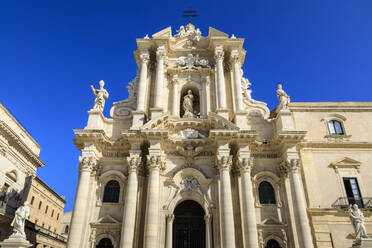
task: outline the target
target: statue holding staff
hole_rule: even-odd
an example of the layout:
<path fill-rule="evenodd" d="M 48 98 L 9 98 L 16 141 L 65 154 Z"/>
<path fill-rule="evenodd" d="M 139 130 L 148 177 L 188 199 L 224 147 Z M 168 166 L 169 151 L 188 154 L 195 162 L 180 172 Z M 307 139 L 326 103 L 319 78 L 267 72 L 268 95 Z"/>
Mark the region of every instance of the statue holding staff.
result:
<path fill-rule="evenodd" d="M 184 113 L 183 117 L 195 117 L 195 116 L 193 112 L 193 103 L 194 97 L 192 93 L 192 90 L 188 90 L 187 94 L 183 97 L 183 107 Z"/>
<path fill-rule="evenodd" d="M 104 107 L 105 101 L 109 96 L 108 92 L 103 88 L 104 86 L 104 82 L 102 79 L 99 83 L 100 87 L 99 89 L 95 89 L 92 84 L 91 87 L 91 88 L 96 97 L 94 103 L 93 109 L 101 111 L 103 111 Z"/>
<path fill-rule="evenodd" d="M 25 201 L 23 205 L 18 208 L 15 213 L 15 216 L 12 222 L 11 221 L 11 225 L 13 228 L 13 232 L 11 236 L 12 237 L 16 236 L 16 237 L 20 236 L 24 238 L 26 238 L 25 231 L 24 232 L 25 226 L 25 220 L 29 218 L 30 213 L 30 209 L 28 205 L 29 205 L 27 201 Z"/>

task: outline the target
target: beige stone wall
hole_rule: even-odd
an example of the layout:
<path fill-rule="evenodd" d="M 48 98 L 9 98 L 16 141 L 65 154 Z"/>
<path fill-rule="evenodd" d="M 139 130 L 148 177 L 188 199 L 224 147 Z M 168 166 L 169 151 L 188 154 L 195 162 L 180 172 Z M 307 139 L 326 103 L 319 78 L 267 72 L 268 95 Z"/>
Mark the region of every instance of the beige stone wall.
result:
<path fill-rule="evenodd" d="M 30 192 L 28 196 L 28 200 L 30 204 L 30 216 L 29 220 L 34 223 L 54 233 L 60 234 L 60 227 L 63 216 L 63 211 L 66 201 L 58 195 L 50 188 L 40 179 L 36 177 L 32 182 L 31 188 Z"/>

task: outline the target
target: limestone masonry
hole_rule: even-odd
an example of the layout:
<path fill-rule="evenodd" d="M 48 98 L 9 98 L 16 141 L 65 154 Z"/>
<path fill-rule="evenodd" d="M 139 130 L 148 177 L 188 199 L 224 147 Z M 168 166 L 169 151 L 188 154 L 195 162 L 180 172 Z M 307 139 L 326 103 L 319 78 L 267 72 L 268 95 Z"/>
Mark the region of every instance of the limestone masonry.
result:
<path fill-rule="evenodd" d="M 209 27 L 208 36 L 203 36 L 200 30 L 189 23 L 186 27 L 181 27 L 173 37 L 170 27 L 152 35 L 137 40 L 137 49 L 134 53 L 139 70 L 128 86 L 129 98 L 112 104 L 109 118 L 103 116 L 105 101 L 109 95 L 102 80 L 98 88 L 92 87 L 95 99 L 86 127 L 74 130 L 76 137 L 73 142 L 81 152 L 79 159 L 79 178 L 67 246 L 73 248 L 113 247 L 118 248 L 140 247 L 151 248 L 257 248 L 370 247 L 370 241 L 365 234 L 359 235 L 358 230 L 372 231 L 372 114 L 372 102 L 293 102 L 284 86 L 278 85 L 276 92 L 279 102 L 276 108 L 270 112 L 265 103 L 252 99 L 249 80 L 243 75 L 242 67 L 246 53 L 243 47 L 244 40 Z M 357 205 L 352 225 L 349 207 L 350 203 Z"/>

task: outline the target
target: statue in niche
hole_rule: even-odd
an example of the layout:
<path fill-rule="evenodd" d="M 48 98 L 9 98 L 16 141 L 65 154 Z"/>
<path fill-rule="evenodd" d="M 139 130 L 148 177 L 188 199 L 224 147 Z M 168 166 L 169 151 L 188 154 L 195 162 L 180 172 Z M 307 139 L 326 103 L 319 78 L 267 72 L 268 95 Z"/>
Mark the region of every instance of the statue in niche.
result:
<path fill-rule="evenodd" d="M 96 97 L 94 103 L 93 109 L 96 110 L 100 111 L 102 112 L 104 108 L 105 101 L 109 96 L 108 92 L 103 88 L 104 86 L 104 82 L 102 79 L 99 83 L 100 87 L 99 89 L 95 89 L 92 84 L 91 87 L 91 88 L 93 92 Z"/>
<path fill-rule="evenodd" d="M 29 205 L 27 201 L 25 203 L 16 210 L 14 219 L 13 220 L 11 223 L 11 225 L 13 228 L 13 232 L 11 236 L 12 237 L 19 237 L 26 238 L 25 231 L 24 232 L 25 224 L 25 220 L 29 218 L 30 213 L 30 209 L 28 205 Z"/>
<path fill-rule="evenodd" d="M 183 107 L 184 113 L 183 117 L 186 118 L 194 118 L 196 117 L 194 113 L 192 112 L 194 111 L 193 106 L 194 97 L 192 93 L 192 90 L 188 90 L 187 94 L 183 97 Z"/>
<path fill-rule="evenodd" d="M 282 84 L 278 84 L 278 88 L 277 91 L 276 91 L 279 102 L 278 111 L 283 110 L 288 110 L 290 101 L 290 97 L 287 94 L 282 88 Z"/>
<path fill-rule="evenodd" d="M 369 239 L 368 235 L 367 237 L 367 232 L 364 223 L 364 217 L 363 213 L 359 209 L 357 204 L 354 204 L 349 206 L 349 216 L 351 220 L 356 236 L 356 241 L 359 243 L 362 238 L 365 239 Z"/>

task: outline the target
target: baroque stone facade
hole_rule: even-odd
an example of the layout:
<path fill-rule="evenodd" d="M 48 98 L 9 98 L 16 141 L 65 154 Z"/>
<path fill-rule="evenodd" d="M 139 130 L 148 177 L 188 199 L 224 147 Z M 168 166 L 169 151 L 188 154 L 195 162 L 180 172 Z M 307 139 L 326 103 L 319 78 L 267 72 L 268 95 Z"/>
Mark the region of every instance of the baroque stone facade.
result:
<path fill-rule="evenodd" d="M 110 247 L 144 247 L 149 248 L 208 247 L 224 248 L 243 247 L 251 248 L 278 247 L 308 248 L 319 247 L 351 247 L 355 238 L 347 209 L 349 203 L 357 203 L 364 213 L 367 230 L 371 227 L 370 210 L 372 181 L 368 179 L 372 172 L 370 164 L 372 160 L 371 102 L 307 103 L 293 102 L 280 84 L 276 92 L 280 104 L 270 112 L 265 103 L 252 99 L 250 85 L 241 68 L 245 59 L 244 40 L 210 28 L 208 36 L 204 37 L 191 23 L 173 35 L 170 27 L 137 41 L 135 59 L 139 68 L 138 73 L 128 87 L 130 99 L 115 102 L 110 112 L 111 118 L 104 117 L 102 111 L 108 92 L 102 87 L 95 91 L 96 99 L 85 128 L 75 130 L 74 144 L 82 153 L 79 159 L 79 177 L 67 248 Z"/>

